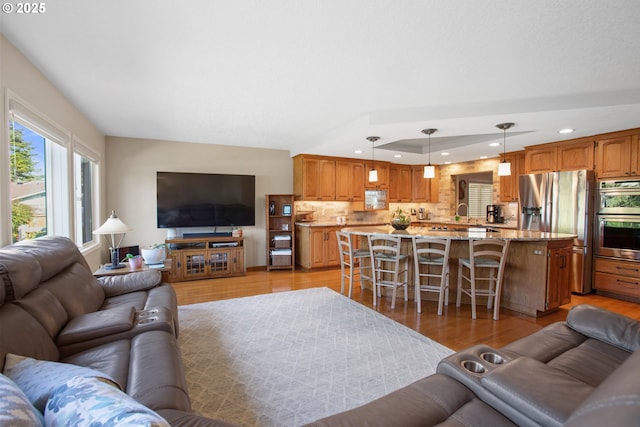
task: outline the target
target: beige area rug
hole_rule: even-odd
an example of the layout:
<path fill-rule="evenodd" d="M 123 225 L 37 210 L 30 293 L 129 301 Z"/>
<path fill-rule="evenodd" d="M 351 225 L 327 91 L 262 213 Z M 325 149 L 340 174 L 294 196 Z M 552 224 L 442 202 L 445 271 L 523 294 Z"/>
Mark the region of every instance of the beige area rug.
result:
<path fill-rule="evenodd" d="M 366 403 L 433 373 L 439 360 L 453 352 L 449 349 L 390 319 L 327 288 L 315 288 L 183 306 L 179 306 L 180 326 L 180 342 L 193 409 L 203 415 L 246 426 L 298 426 Z"/>

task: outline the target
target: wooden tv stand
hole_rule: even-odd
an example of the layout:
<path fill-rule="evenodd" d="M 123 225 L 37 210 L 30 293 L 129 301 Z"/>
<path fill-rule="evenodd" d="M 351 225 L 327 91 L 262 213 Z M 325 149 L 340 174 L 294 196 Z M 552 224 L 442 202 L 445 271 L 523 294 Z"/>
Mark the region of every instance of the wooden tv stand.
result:
<path fill-rule="evenodd" d="M 174 282 L 212 278 L 237 276 L 246 274 L 244 239 L 240 237 L 228 237 L 195 237 L 164 240 L 167 247 L 167 255 L 172 261 L 172 267 L 169 277 L 169 282 Z"/>

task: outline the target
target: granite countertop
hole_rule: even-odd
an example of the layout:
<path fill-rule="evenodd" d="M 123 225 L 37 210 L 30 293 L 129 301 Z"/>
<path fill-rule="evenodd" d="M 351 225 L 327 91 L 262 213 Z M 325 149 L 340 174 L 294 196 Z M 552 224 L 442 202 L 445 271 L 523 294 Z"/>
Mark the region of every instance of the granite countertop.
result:
<path fill-rule="evenodd" d="M 344 224 L 339 224 L 335 222 L 323 221 L 310 221 L 308 222 L 296 222 L 294 226 L 309 227 L 322 227 L 337 226 L 348 227 L 371 226 L 382 226 L 388 223 L 381 221 L 349 221 Z"/>
<path fill-rule="evenodd" d="M 468 230 L 464 229 L 432 230 L 426 227 L 410 227 L 405 230 L 396 230 L 389 225 L 384 225 L 380 226 L 360 227 L 344 227 L 342 231 L 360 235 L 377 234 L 396 234 L 408 237 L 438 237 L 443 238 L 447 237 L 456 240 L 467 240 L 471 238 L 484 238 L 488 239 L 493 238 L 517 241 L 537 241 L 560 240 L 567 240 L 576 238 L 578 236 L 570 234 L 539 232 L 523 230 L 503 229 L 498 230 L 492 227 L 472 227 Z"/>
<path fill-rule="evenodd" d="M 466 221 L 458 221 L 458 222 L 447 219 L 441 220 L 432 219 L 428 220 L 412 220 L 412 224 L 417 223 L 422 226 L 427 227 L 433 224 L 444 225 L 458 227 L 482 227 L 514 229 L 518 229 L 517 222 L 511 223 L 487 223 L 481 220 L 468 222 Z"/>

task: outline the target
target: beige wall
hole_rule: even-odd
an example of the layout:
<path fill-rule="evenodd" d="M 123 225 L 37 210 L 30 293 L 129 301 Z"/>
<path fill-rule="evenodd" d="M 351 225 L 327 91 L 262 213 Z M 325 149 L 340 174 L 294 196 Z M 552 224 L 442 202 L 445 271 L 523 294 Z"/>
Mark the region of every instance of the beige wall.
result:
<path fill-rule="evenodd" d="M 8 108 L 8 96 L 16 97 L 33 109 L 36 113 L 70 134 L 72 138 L 76 138 L 101 157 L 101 163 L 104 163 L 105 137 L 73 104 L 22 55 L 4 36 L 0 33 L 0 87 L 2 95 L 0 129 L 0 195 L 0 218 L 0 246 L 11 243 L 10 203 L 9 196 L 9 148 L 9 138 L 7 125 L 9 121 Z M 100 248 L 94 247 L 83 252 L 92 267 L 98 267 L 100 260 Z M 104 201 L 104 187 L 99 190 L 100 201 Z M 99 169 L 104 178 L 104 166 Z M 104 216 L 100 215 L 100 221 L 104 221 Z"/>
<path fill-rule="evenodd" d="M 167 235 L 166 229 L 156 229 L 156 171 L 241 174 L 256 175 L 256 225 L 252 227 L 243 227 L 246 251 L 246 266 L 266 266 L 265 194 L 290 194 L 293 190 L 293 165 L 289 151 L 179 142 L 113 137 L 107 137 L 106 145 L 107 171 L 107 210 L 115 209 L 118 216 L 134 230 L 126 235 L 123 245 L 138 245 L 143 246 L 164 241 Z"/>

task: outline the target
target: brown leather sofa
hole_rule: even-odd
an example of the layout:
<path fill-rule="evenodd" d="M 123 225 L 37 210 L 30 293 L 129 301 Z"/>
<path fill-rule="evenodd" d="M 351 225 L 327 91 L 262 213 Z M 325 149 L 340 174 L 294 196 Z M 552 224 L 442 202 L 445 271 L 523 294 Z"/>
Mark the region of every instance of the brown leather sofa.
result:
<path fill-rule="evenodd" d="M 360 407 L 321 419 L 308 425 L 317 427 L 362 425 L 373 426 L 432 426 L 436 425 L 471 426 L 637 426 L 640 420 L 640 322 L 590 305 L 580 305 L 571 309 L 566 321 L 553 324 L 531 335 L 498 349 L 480 345 L 458 352 L 442 360 L 438 365 L 437 373 Z"/>
<path fill-rule="evenodd" d="M 640 411 L 640 322 L 588 305 L 573 307 L 565 322 L 559 322 L 497 350 L 480 344 L 442 359 L 435 374 L 360 407 L 316 421 L 311 426 L 422 426 L 445 425 L 485 426 L 539 425 L 596 426 L 638 426 Z M 158 271 L 95 279 L 75 244 L 66 238 L 47 237 L 0 248 L 0 363 L 8 352 L 42 360 L 60 361 L 95 369 L 115 379 L 130 396 L 158 413 L 174 426 L 227 426 L 224 422 L 197 416 L 191 410 L 177 339 L 178 323 L 175 293 L 169 284 L 161 284 Z"/>
<path fill-rule="evenodd" d="M 196 426 L 223 426 L 227 423 L 197 416 L 192 412 L 180 353 L 177 342 L 178 324 L 176 295 L 171 285 L 161 283 L 160 272 L 153 271 L 97 278 L 93 276 L 85 260 L 74 243 L 64 237 L 43 237 L 0 248 L 0 367 L 4 368 L 5 356 L 9 353 L 40 360 L 64 362 L 94 369 L 107 375 L 116 381 L 129 396 L 161 415 L 173 425 Z"/>

